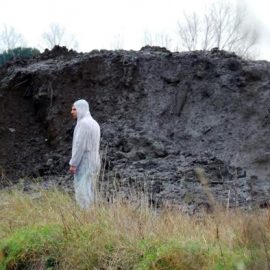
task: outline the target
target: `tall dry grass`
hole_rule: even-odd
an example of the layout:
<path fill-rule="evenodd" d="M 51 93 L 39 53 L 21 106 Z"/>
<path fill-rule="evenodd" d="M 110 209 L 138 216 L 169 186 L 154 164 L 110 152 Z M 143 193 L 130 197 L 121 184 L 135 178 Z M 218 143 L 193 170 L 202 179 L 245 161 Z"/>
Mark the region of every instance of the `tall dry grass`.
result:
<path fill-rule="evenodd" d="M 0 269 L 240 269 L 270 269 L 269 259 L 270 219 L 270 211 L 248 213 L 237 210 L 226 211 L 218 208 L 211 214 L 201 214 L 189 216 L 170 208 L 156 210 L 151 208 L 140 196 L 140 203 L 133 203 L 115 198 L 113 204 L 100 201 L 88 211 L 82 211 L 76 206 L 71 196 L 55 189 L 47 191 L 41 189 L 35 193 L 27 194 L 17 190 L 0 192 Z"/>

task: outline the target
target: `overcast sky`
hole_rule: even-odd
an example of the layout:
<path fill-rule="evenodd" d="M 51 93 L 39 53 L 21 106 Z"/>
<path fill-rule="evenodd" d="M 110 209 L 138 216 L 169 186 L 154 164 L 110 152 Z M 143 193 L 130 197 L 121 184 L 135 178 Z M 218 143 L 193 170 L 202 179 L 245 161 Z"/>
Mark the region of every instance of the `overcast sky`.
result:
<path fill-rule="evenodd" d="M 65 27 L 67 32 L 74 35 L 79 45 L 77 50 L 86 52 L 95 49 L 113 49 L 119 45 L 125 49 L 130 49 L 139 50 L 143 45 L 145 32 L 151 34 L 153 38 L 158 34 L 167 35 L 176 41 L 177 35 L 177 23 L 183 15 L 183 11 L 189 12 L 194 11 L 202 11 L 210 3 L 219 0 L 118 0 L 48 0 L 44 1 L 38 0 L 0 0 L 1 13 L 0 22 L 0 29 L 3 24 L 14 27 L 17 33 L 21 33 L 26 41 L 28 46 L 42 48 L 42 33 L 48 32 L 50 23 L 56 23 Z M 270 0 L 243 0 L 240 2 L 245 4 L 250 12 L 250 20 L 258 21 L 262 34 L 259 50 L 260 54 L 259 59 L 265 59 L 270 60 L 270 17 L 269 12 Z M 230 0 L 234 3 L 239 0 Z"/>

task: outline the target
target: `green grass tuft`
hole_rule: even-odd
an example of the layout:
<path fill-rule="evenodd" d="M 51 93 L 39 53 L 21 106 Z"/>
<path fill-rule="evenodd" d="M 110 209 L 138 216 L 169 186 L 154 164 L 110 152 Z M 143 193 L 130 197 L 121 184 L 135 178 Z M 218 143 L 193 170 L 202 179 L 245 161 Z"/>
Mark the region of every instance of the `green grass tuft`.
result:
<path fill-rule="evenodd" d="M 0 261 L 0 269 L 25 269 L 31 266 L 36 266 L 42 264 L 46 266 L 56 266 L 58 258 L 57 249 L 57 245 L 59 244 L 63 234 L 61 227 L 57 225 L 49 225 L 45 226 L 27 227 L 17 230 L 7 238 L 0 242 L 0 247 L 2 258 Z"/>

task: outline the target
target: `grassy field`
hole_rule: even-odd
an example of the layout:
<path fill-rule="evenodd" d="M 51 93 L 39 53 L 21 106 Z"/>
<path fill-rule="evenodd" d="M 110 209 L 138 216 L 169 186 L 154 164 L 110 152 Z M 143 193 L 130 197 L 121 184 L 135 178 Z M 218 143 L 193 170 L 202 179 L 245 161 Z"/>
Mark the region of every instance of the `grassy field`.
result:
<path fill-rule="evenodd" d="M 42 190 L 29 194 L 15 190 L 13 191 L 0 191 L 0 269 L 129 269 L 217 269 L 236 269 L 240 270 L 249 269 L 270 269 L 270 212 L 266 210 L 249 213 L 238 211 L 225 211 L 217 207 L 212 214 L 202 214 L 191 216 L 186 215 L 169 207 L 156 211 L 148 207 L 144 200 L 139 199 L 133 203 L 115 199 L 113 203 L 100 202 L 87 211 L 82 211 L 76 206 L 72 197 L 66 193 L 55 190 Z"/>

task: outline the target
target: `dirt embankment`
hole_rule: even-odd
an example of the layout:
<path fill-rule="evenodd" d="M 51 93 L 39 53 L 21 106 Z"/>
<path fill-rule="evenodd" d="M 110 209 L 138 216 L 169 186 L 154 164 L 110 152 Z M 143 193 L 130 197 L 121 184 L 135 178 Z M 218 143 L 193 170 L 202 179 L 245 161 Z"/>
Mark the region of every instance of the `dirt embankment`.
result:
<path fill-rule="evenodd" d="M 102 138 L 101 150 L 103 159 L 102 184 L 109 190 L 114 184 L 122 191 L 132 184 L 146 188 L 153 194 L 152 199 L 155 204 L 167 200 L 191 209 L 199 205 L 207 206 L 208 202 L 194 171 L 195 167 L 203 167 L 209 180 L 210 188 L 219 201 L 230 202 L 231 206 L 260 204 L 263 208 L 268 203 L 270 188 L 270 142 L 269 138 L 270 118 L 270 64 L 265 61 L 245 61 L 233 54 L 217 50 L 203 52 L 173 53 L 161 48 L 145 47 L 139 51 L 93 51 L 89 53 L 81 54 L 58 47 L 28 61 L 18 61 L 0 69 L 0 162 L 3 186 L 9 178 L 14 182 L 23 177 L 41 177 L 45 179 L 52 178 L 56 181 L 71 181 L 71 177 L 67 175 L 68 161 L 70 157 L 73 123 L 69 114 L 72 102 L 82 97 L 89 101 L 92 115 L 101 124 Z"/>

